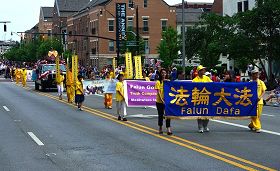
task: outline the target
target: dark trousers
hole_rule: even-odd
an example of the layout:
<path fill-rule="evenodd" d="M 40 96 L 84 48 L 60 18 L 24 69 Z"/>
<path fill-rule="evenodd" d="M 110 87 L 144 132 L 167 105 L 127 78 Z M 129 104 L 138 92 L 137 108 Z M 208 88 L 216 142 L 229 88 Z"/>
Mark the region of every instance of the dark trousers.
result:
<path fill-rule="evenodd" d="M 156 105 L 158 113 L 158 126 L 163 126 L 163 122 L 164 114 L 165 105 L 162 103 L 156 103 Z M 166 126 L 167 128 L 170 127 L 170 121 L 171 123 L 170 119 L 166 119 Z"/>
<path fill-rule="evenodd" d="M 198 129 L 207 128 L 209 121 L 209 119 L 197 119 L 198 125 Z"/>

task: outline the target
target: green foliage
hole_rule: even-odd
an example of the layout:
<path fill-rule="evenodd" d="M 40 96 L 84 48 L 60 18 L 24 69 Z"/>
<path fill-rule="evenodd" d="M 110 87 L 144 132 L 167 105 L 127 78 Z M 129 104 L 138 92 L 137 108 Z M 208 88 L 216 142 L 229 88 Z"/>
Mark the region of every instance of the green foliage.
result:
<path fill-rule="evenodd" d="M 162 64 L 163 67 L 168 67 L 172 65 L 173 60 L 178 58 L 178 51 L 180 50 L 180 46 L 179 37 L 177 32 L 174 28 L 170 27 L 168 27 L 166 31 L 162 32 L 162 39 L 158 47 L 157 46 L 157 50 L 159 54 L 159 58 L 163 61 L 164 61 Z"/>
<path fill-rule="evenodd" d="M 52 39 L 50 39 L 43 41 L 39 39 L 36 39 L 30 42 L 17 44 L 17 45 L 13 47 L 7 52 L 3 55 L 6 59 L 13 61 L 26 62 L 34 62 L 38 60 L 38 59 L 42 59 L 45 58 L 48 53 L 51 49 L 53 49 L 57 50 L 60 55 L 63 51 L 63 46 L 59 40 L 57 39 L 50 40 Z"/>

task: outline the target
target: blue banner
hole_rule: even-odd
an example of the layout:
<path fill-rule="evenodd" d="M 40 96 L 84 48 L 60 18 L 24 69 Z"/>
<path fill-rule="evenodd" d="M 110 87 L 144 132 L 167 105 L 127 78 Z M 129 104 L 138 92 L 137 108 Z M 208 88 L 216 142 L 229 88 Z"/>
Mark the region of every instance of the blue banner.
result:
<path fill-rule="evenodd" d="M 243 117 L 256 116 L 257 104 L 258 99 L 257 92 L 257 82 L 235 83 L 197 83 L 181 81 L 165 81 L 164 84 L 165 116 L 169 118 L 187 119 L 206 118 L 232 118 L 237 119 Z"/>

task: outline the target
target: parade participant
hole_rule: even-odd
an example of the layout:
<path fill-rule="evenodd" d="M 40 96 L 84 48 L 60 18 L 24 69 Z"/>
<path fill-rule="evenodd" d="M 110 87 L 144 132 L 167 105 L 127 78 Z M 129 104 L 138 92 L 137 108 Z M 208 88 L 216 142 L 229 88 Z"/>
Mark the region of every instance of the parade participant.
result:
<path fill-rule="evenodd" d="M 16 80 L 15 70 L 16 70 L 14 66 L 12 66 L 11 72 L 12 82 Z"/>
<path fill-rule="evenodd" d="M 177 72 L 178 76 L 177 80 L 185 80 L 185 75 L 183 71 L 180 70 Z"/>
<path fill-rule="evenodd" d="M 21 78 L 22 72 L 23 71 L 19 68 L 16 68 L 15 72 L 16 84 L 19 84 Z"/>
<path fill-rule="evenodd" d="M 264 102 L 263 101 L 263 97 L 267 88 L 266 87 L 265 83 L 261 80 L 259 78 L 259 73 L 257 69 L 251 70 L 252 82 L 257 82 L 257 86 L 258 86 L 257 90 L 258 96 L 257 113 L 257 116 L 251 117 L 251 121 L 249 125 L 247 126 L 251 129 L 250 130 L 257 132 L 255 133 L 260 133 L 261 127 L 261 123 L 260 119 L 262 112 Z"/>
<path fill-rule="evenodd" d="M 197 67 L 198 76 L 193 79 L 192 82 L 201 82 L 203 83 L 212 82 L 212 81 L 209 77 L 205 76 L 205 71 L 206 73 L 205 67 L 204 67 L 201 65 Z M 201 118 L 202 119 L 197 119 L 198 125 L 199 133 L 208 132 L 210 131 L 208 127 L 209 119 Z"/>
<path fill-rule="evenodd" d="M 104 93 L 104 102 L 105 108 L 110 109 L 112 109 L 112 104 L 113 94 L 111 93 Z M 106 73 L 106 79 L 105 77 L 106 81 L 112 81 L 112 78 L 109 72 Z"/>
<path fill-rule="evenodd" d="M 117 81 L 116 88 L 116 102 L 117 110 L 118 120 L 124 119 L 123 120 L 123 121 L 127 121 L 126 116 L 127 115 L 126 111 L 126 107 L 124 93 L 124 86 L 123 82 L 124 80 L 124 76 L 123 74 L 119 74 L 117 78 L 119 81 L 118 83 Z M 121 114 L 122 111 L 122 116 Z"/>
<path fill-rule="evenodd" d="M 167 73 L 165 69 L 161 69 L 159 76 L 159 79 L 156 81 L 155 88 L 157 90 L 156 105 L 158 113 L 158 118 L 159 134 L 163 134 L 162 125 L 163 127 L 163 120 L 165 113 L 164 109 L 165 109 L 164 95 L 164 91 L 163 87 L 164 81 L 168 81 L 167 77 Z M 170 122 L 172 121 L 170 119 L 166 119 L 167 136 L 168 135 L 172 135 L 171 126 Z"/>
<path fill-rule="evenodd" d="M 82 106 L 83 103 L 85 98 L 84 96 L 83 81 L 83 77 L 82 75 L 78 75 L 78 79 L 76 83 L 76 89 L 75 98 L 75 102 L 77 105 L 79 110 L 82 111 L 83 111 Z"/>
<path fill-rule="evenodd" d="M 26 68 L 23 68 L 22 71 L 21 76 L 22 82 L 22 86 L 25 87 L 26 86 L 27 76 L 27 72 Z"/>
<path fill-rule="evenodd" d="M 143 69 L 142 74 L 144 80 L 145 78 L 145 81 L 150 81 L 150 80 L 149 76 L 148 78 L 146 73 Z"/>
<path fill-rule="evenodd" d="M 74 82 L 72 73 L 72 69 L 70 69 L 72 68 L 68 69 L 66 76 L 66 87 L 67 95 L 68 103 L 73 103 L 75 94 Z"/>
<path fill-rule="evenodd" d="M 64 89 L 63 85 L 64 83 L 64 79 L 65 79 L 63 74 L 61 70 L 60 73 L 60 75 L 59 76 L 57 81 L 56 79 L 57 83 L 58 95 L 60 100 L 62 100 L 62 97 Z"/>

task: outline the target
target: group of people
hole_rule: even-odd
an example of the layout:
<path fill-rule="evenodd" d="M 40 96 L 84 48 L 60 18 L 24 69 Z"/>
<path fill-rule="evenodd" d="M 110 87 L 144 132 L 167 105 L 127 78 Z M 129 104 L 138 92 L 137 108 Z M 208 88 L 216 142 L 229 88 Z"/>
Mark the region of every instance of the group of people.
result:
<path fill-rule="evenodd" d="M 257 82 L 258 87 L 257 91 L 258 95 L 257 112 L 257 116 L 251 118 L 251 121 L 248 126 L 251 130 L 257 132 L 255 133 L 260 133 L 261 127 L 261 123 L 260 119 L 263 107 L 264 102 L 263 101 L 263 97 L 265 93 L 266 89 L 266 85 L 263 81 L 259 79 L 259 71 L 255 69 L 251 71 L 251 76 L 252 80 L 251 81 Z M 159 134 L 163 134 L 162 128 L 163 124 L 164 112 L 164 91 L 163 87 L 164 81 L 169 80 L 167 76 L 167 73 L 165 69 L 161 69 L 160 71 L 159 78 L 156 82 L 155 89 L 157 89 L 158 93 L 157 94 L 156 105 L 158 112 L 158 118 Z M 214 81 L 210 77 L 206 75 L 206 68 L 200 65 L 196 68 L 197 72 L 197 74 L 192 80 L 192 82 L 199 82 L 203 83 L 212 82 Z M 209 132 L 210 130 L 208 126 L 209 120 L 210 119 L 197 119 L 198 127 L 198 132 L 200 133 Z M 171 119 L 166 119 L 167 136 L 168 135 L 172 135 L 170 120 Z M 224 78 L 225 83 L 226 82 L 230 82 L 229 77 L 230 77 L 227 73 Z M 183 72 L 179 72 L 179 78 L 182 73 Z"/>

